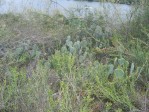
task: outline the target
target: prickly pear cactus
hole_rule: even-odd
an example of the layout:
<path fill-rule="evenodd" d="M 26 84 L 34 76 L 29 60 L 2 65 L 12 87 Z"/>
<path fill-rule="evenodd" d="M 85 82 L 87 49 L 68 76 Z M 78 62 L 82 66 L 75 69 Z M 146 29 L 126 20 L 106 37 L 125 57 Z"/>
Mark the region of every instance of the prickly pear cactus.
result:
<path fill-rule="evenodd" d="M 122 69 L 118 68 L 114 70 L 114 74 L 116 79 L 120 79 L 124 78 L 125 73 L 124 72 Z"/>
<path fill-rule="evenodd" d="M 131 63 L 131 65 L 129 68 L 129 62 L 123 58 L 117 59 L 119 58 L 115 58 L 114 63 L 115 64 L 110 64 L 108 65 L 109 75 L 112 74 L 113 74 L 115 79 L 121 79 L 130 74 L 131 75 L 135 73 L 140 73 L 139 70 L 135 71 L 135 67 L 134 63 Z"/>
<path fill-rule="evenodd" d="M 88 54 L 89 48 L 88 47 L 88 43 L 86 39 L 82 39 L 82 41 L 80 41 L 72 42 L 71 38 L 72 37 L 68 36 L 65 44 L 61 49 L 61 52 L 65 53 L 69 53 L 76 56 L 78 59 L 80 63 L 84 61 L 86 58 Z"/>

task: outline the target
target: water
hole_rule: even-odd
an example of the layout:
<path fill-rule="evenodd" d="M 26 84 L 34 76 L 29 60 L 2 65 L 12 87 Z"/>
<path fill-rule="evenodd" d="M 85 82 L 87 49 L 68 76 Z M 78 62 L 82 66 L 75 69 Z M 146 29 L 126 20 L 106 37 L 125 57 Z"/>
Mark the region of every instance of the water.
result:
<path fill-rule="evenodd" d="M 51 0 L 1 0 L 0 11 L 0 13 L 6 13 L 10 12 L 17 13 L 22 13 L 30 10 L 34 11 L 38 11 L 43 12 L 48 14 L 52 14 L 55 10 L 57 10 L 65 14 L 74 10 L 77 9 L 84 8 L 82 9 L 89 11 L 87 10 L 94 12 L 95 10 L 100 12 L 105 13 L 112 17 L 118 15 L 122 18 L 124 19 L 128 16 L 131 9 L 131 6 L 123 4 L 117 4 L 107 3 L 93 2 L 89 2 L 85 1 L 85 2 L 70 0 L 52 0 L 55 2 L 51 2 Z M 79 16 L 81 16 L 82 13 L 81 12 Z"/>

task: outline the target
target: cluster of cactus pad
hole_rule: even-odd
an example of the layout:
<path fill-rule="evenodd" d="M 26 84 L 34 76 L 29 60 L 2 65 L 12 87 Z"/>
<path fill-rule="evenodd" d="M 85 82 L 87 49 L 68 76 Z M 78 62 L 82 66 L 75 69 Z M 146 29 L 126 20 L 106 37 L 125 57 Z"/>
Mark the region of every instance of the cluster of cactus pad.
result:
<path fill-rule="evenodd" d="M 134 74 L 135 72 L 136 74 L 135 69 L 134 63 L 130 63 L 126 60 L 124 58 L 120 58 L 120 59 L 115 58 L 114 63 L 115 64 L 110 64 L 108 65 L 109 69 L 109 75 L 112 74 L 114 74 L 114 78 L 119 79 L 126 77 L 128 76 L 126 75 L 130 75 L 130 76 Z"/>
<path fill-rule="evenodd" d="M 88 54 L 89 48 L 88 47 L 88 43 L 86 39 L 84 39 L 81 41 L 77 40 L 79 41 L 74 42 L 72 41 L 70 36 L 68 36 L 66 42 L 62 48 L 61 47 L 61 52 L 65 53 L 69 53 L 75 56 L 79 59 L 79 62 L 83 62 L 87 56 Z"/>

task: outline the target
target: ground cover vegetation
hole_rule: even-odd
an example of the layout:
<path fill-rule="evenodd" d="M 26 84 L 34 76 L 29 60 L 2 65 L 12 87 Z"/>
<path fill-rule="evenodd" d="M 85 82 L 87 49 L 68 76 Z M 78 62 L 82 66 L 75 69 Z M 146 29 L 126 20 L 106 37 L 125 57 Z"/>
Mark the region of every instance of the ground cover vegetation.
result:
<path fill-rule="evenodd" d="M 133 17 L 130 21 L 122 22 L 119 27 L 115 27 L 107 19 L 104 15 L 97 13 L 88 13 L 83 17 L 74 16 L 77 10 L 73 13 L 69 13 L 67 17 L 58 12 L 50 16 L 37 12 L 31 12 L 25 15 L 8 13 L 9 14 L 0 14 L 0 112 L 148 112 L 149 110 L 149 29 L 149 8 L 148 4 L 143 4 L 140 6 L 133 6 L 135 7 L 139 7 L 139 11 L 137 13 L 133 13 Z"/>

